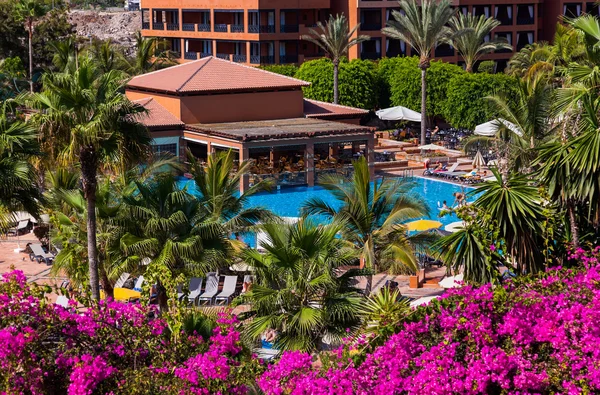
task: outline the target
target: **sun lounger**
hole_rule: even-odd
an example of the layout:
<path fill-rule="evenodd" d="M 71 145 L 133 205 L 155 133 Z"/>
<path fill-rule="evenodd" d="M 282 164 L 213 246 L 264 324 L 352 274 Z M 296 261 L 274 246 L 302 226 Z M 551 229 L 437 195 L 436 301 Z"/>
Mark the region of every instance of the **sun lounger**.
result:
<path fill-rule="evenodd" d="M 459 164 L 460 163 L 456 162 L 446 171 L 438 172 L 433 172 L 433 176 L 434 175 L 442 177 L 447 177 L 445 176 L 449 173 L 453 173 L 455 171 Z"/>
<path fill-rule="evenodd" d="M 196 300 L 197 297 L 201 294 L 201 290 L 203 282 L 203 278 L 192 278 L 190 279 L 189 288 L 189 293 L 187 297 L 189 303 L 195 304 Z M 178 292 L 178 300 L 180 300 L 184 297 L 184 293 L 182 292 Z"/>
<path fill-rule="evenodd" d="M 208 301 L 210 303 L 215 296 L 218 292 L 218 288 L 219 280 L 217 276 L 208 276 L 207 281 L 206 287 L 204 293 L 198 296 L 198 302 L 204 302 Z"/>
<path fill-rule="evenodd" d="M 130 276 L 130 274 L 128 273 L 123 273 L 115 283 L 113 288 L 122 288 L 123 286 Z"/>
<path fill-rule="evenodd" d="M 215 298 L 215 302 L 223 301 L 228 304 L 230 298 L 235 292 L 238 276 L 225 276 L 224 284 L 223 287 L 222 292 L 218 294 Z"/>
<path fill-rule="evenodd" d="M 141 292 L 144 281 L 144 277 L 143 276 L 139 276 L 135 284 L 133 289 L 136 291 Z"/>
<path fill-rule="evenodd" d="M 454 172 L 446 174 L 445 177 L 448 178 L 452 179 L 456 179 L 468 173 L 463 171 L 457 171 L 459 172 Z"/>
<path fill-rule="evenodd" d="M 59 295 L 55 303 L 57 305 L 64 307 L 64 308 L 68 308 L 69 299 L 65 296 L 63 295 Z"/>
<path fill-rule="evenodd" d="M 25 220 L 23 220 L 18 222 L 17 226 L 16 226 L 8 231 L 8 233 L 13 235 L 16 236 L 23 230 L 27 229 L 27 228 L 29 224 L 29 219 Z"/>
<path fill-rule="evenodd" d="M 29 246 L 32 252 L 29 255 L 31 261 L 36 260 L 40 264 L 43 260 L 49 266 L 54 258 L 54 255 L 50 253 L 45 252 L 40 244 L 30 244 Z"/>

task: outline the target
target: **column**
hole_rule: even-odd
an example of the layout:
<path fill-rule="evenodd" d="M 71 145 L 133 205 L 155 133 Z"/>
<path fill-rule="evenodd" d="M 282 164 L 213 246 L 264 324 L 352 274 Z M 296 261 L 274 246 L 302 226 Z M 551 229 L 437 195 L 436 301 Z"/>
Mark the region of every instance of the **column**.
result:
<path fill-rule="evenodd" d="M 359 152 L 360 151 L 360 147 L 361 143 L 359 142 L 353 142 L 352 145 L 352 154 L 355 154 Z"/>
<path fill-rule="evenodd" d="M 315 186 L 315 179 L 314 156 L 314 142 L 307 142 L 305 149 L 305 159 L 306 177 L 308 186 Z"/>
<path fill-rule="evenodd" d="M 269 159 L 271 167 L 274 167 L 274 159 L 275 161 L 274 154 L 274 147 L 271 147 L 270 150 L 269 155 Z"/>
<path fill-rule="evenodd" d="M 249 153 L 249 149 L 242 146 L 239 150 L 239 159 L 240 165 L 241 167 L 242 163 L 250 159 Z M 242 194 L 249 189 L 249 176 L 248 174 L 244 174 L 241 179 L 239 189 L 240 187 L 240 193 Z"/>
<path fill-rule="evenodd" d="M 181 162 L 185 162 L 187 158 L 186 159 L 187 151 L 187 141 L 180 137 L 179 142 L 179 158 Z"/>
<path fill-rule="evenodd" d="M 374 136 L 372 133 L 368 138 L 366 146 L 366 157 L 368 164 L 369 169 L 369 173 L 371 180 L 373 180 L 375 175 L 375 141 Z"/>
<path fill-rule="evenodd" d="M 207 144 L 207 160 L 210 157 L 213 152 L 212 145 L 210 141 L 208 141 Z"/>

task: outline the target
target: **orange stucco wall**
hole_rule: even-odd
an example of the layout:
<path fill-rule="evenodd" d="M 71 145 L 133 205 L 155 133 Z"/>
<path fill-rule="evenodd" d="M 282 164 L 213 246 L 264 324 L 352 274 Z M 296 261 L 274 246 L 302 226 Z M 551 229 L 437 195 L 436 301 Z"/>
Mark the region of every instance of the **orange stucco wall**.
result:
<path fill-rule="evenodd" d="M 129 100 L 137 100 L 145 98 L 152 97 L 166 109 L 172 114 L 179 119 L 181 119 L 181 107 L 179 98 L 155 93 L 151 93 L 134 91 L 126 89 L 126 95 Z"/>
<path fill-rule="evenodd" d="M 303 94 L 301 90 L 294 91 L 266 92 L 257 92 L 234 94 L 195 96 L 185 96 L 181 98 L 181 119 L 185 124 L 231 122 L 294 118 L 303 117 Z"/>

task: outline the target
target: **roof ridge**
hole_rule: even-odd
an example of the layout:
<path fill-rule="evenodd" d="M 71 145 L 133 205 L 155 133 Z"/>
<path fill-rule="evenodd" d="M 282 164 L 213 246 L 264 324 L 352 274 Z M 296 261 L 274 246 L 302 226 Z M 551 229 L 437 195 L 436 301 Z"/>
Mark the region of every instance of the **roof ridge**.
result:
<path fill-rule="evenodd" d="M 344 105 L 327 102 L 317 100 L 313 99 L 305 98 L 303 99 L 310 102 L 320 103 L 330 105 L 335 107 L 351 109 L 356 110 L 364 111 L 368 112 L 368 110 L 363 109 L 355 107 L 348 106 Z"/>
<path fill-rule="evenodd" d="M 188 63 L 183 63 L 163 68 L 157 70 L 142 74 L 134 76 L 129 82 L 130 84 L 134 80 L 138 78 L 147 76 L 162 72 L 166 70 L 172 70 L 172 69 L 180 67 L 189 65 L 194 62 L 186 62 Z M 203 59 L 200 59 L 195 62 L 201 60 Z"/>
<path fill-rule="evenodd" d="M 262 69 L 258 67 L 249 66 L 244 64 L 232 62 L 225 59 L 215 58 L 216 59 L 227 63 L 246 68 L 251 70 L 255 70 L 266 74 L 273 75 L 287 79 L 296 82 L 301 82 L 301 83 L 310 85 L 312 83 L 307 81 L 306 81 L 273 72 Z"/>
<path fill-rule="evenodd" d="M 198 72 L 204 68 L 210 61 L 210 60 L 215 59 L 213 56 L 210 56 L 205 58 L 197 60 L 196 62 L 203 61 L 203 64 L 194 71 L 189 78 L 182 83 L 180 87 L 175 89 L 175 92 L 180 92 L 185 86 L 189 82 L 196 76 Z M 190 62 L 193 63 L 195 62 Z"/>

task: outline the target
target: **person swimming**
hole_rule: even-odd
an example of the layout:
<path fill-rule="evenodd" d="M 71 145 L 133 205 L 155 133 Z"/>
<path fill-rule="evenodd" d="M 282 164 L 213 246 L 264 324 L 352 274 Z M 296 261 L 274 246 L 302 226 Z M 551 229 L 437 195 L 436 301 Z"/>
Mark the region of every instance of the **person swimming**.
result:
<path fill-rule="evenodd" d="M 456 192 L 452 194 L 455 198 L 455 200 L 454 204 L 460 207 L 461 206 L 465 203 L 465 194 L 460 192 Z"/>

